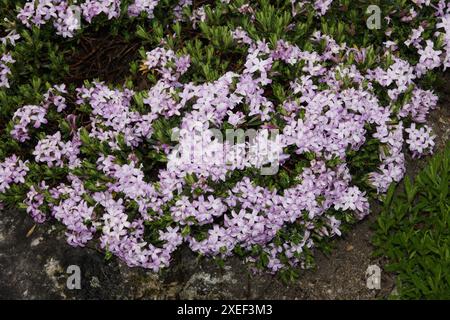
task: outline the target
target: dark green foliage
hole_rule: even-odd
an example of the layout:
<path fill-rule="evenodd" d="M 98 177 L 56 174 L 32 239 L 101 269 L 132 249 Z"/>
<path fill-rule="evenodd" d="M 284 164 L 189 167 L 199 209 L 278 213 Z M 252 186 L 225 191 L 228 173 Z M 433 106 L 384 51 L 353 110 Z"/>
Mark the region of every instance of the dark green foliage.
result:
<path fill-rule="evenodd" d="M 398 297 L 404 299 L 450 299 L 450 202 L 449 191 L 450 165 L 450 144 L 446 144 L 446 150 L 434 156 L 426 167 L 413 179 L 405 178 L 402 188 L 391 187 L 384 201 L 384 207 L 377 221 L 377 230 L 373 242 L 376 246 L 378 255 L 387 257 L 389 261 L 386 270 L 394 273 L 397 278 Z"/>

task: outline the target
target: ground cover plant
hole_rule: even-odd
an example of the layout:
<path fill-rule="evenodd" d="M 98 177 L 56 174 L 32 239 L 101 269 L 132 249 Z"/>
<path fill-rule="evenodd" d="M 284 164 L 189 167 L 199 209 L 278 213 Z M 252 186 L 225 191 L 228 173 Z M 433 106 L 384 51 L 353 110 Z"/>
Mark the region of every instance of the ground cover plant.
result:
<path fill-rule="evenodd" d="M 169 266 L 173 253 L 182 245 L 219 262 L 233 254 L 241 257 L 253 267 L 292 278 L 298 268 L 311 266 L 313 248 L 326 249 L 328 239 L 340 235 L 370 212 L 369 200 L 382 200 L 390 185 L 400 181 L 405 173 L 405 152 L 419 157 L 433 153 L 434 136 L 425 120 L 439 100 L 432 86 L 438 74 L 450 66 L 450 5 L 445 1 L 410 0 L 378 1 L 321 0 L 311 1 L 144 1 L 95 0 L 81 1 L 46 0 L 23 1 L 0 0 L 2 21 L 0 77 L 0 201 L 4 207 L 23 208 L 38 223 L 59 223 L 72 246 L 97 245 L 108 257 L 117 256 L 128 264 L 157 271 Z M 370 4 L 381 10 L 379 28 L 369 28 Z M 233 140 L 219 139 L 231 131 Z M 250 133 L 251 139 L 240 139 Z"/>
<path fill-rule="evenodd" d="M 450 149 L 448 144 L 446 150 L 436 155 L 418 175 L 412 180 L 406 177 L 403 184 L 404 192 L 394 193 L 394 186 L 389 189 L 383 210 L 377 221 L 377 230 L 374 240 L 379 255 L 385 256 L 390 260 L 386 269 L 397 274 L 397 294 L 392 298 L 413 299 L 450 299 L 450 257 L 449 252 L 450 230 L 449 226 L 450 218 L 450 203 L 448 195 L 449 185 Z"/>

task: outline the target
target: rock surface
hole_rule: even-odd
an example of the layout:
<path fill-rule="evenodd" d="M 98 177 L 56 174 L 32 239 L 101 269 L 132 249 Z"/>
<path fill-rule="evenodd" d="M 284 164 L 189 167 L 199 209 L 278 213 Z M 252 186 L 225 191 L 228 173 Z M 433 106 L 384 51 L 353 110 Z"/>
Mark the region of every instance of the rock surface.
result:
<path fill-rule="evenodd" d="M 263 299 L 368 299 L 386 295 L 392 288 L 392 280 L 388 277 L 384 277 L 381 291 L 367 289 L 365 275 L 368 265 L 380 263 L 372 259 L 369 240 L 371 233 L 369 227 L 374 218 L 365 221 L 356 226 L 351 233 L 335 242 L 335 248 L 330 256 L 317 253 L 317 269 L 304 271 L 298 281 L 288 287 L 275 277 L 268 275 L 253 275 L 241 261 L 233 258 L 228 260 L 223 268 L 208 260 L 199 260 L 186 248 L 176 255 L 173 266 L 159 277 L 148 271 L 128 267 L 117 260 L 105 261 L 102 253 L 90 248 L 73 248 L 66 244 L 61 232 L 55 228 L 44 225 L 37 226 L 30 232 L 34 225 L 26 213 L 17 211 L 2 212 L 0 227 L 0 298 L 5 299 L 177 299 Z M 72 273 L 67 270 L 72 265 L 79 266 L 81 273 L 81 289 L 68 290 L 67 282 Z"/>

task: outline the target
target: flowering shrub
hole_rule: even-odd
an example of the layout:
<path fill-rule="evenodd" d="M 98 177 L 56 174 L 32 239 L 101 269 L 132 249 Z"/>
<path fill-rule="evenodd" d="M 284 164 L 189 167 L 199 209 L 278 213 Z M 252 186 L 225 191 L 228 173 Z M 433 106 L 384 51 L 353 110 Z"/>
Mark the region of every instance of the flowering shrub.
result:
<path fill-rule="evenodd" d="M 434 136 L 425 121 L 439 99 L 432 89 L 437 70 L 450 67 L 450 5 L 445 1 L 377 1 L 385 16 L 380 30 L 368 30 L 364 16 L 367 4 L 347 0 L 273 1 L 207 1 L 200 5 L 188 0 L 172 1 L 151 1 L 89 0 L 76 3 L 64 0 L 26 1 L 15 11 L 11 9 L 13 1 L 3 0 L 6 15 L 0 69 L 1 130 L 0 163 L 0 201 L 7 206 L 24 208 L 37 223 L 55 219 L 66 228 L 67 241 L 74 246 L 83 246 L 94 240 L 109 255 L 118 256 L 130 266 L 139 266 L 157 271 L 168 266 L 175 250 L 184 244 L 198 254 L 219 259 L 237 254 L 254 266 L 291 276 L 295 266 L 310 266 L 312 248 L 325 248 L 327 239 L 340 234 L 352 223 L 369 215 L 369 200 L 379 198 L 393 182 L 400 182 L 405 172 L 405 144 L 415 157 L 433 153 Z M 105 79 L 87 79 L 82 83 L 66 82 L 72 68 L 66 63 L 82 37 L 104 31 L 120 35 L 129 41 L 141 41 L 140 59 L 131 63 L 129 74 L 121 83 L 110 83 Z M 220 139 L 231 133 L 231 139 Z"/>

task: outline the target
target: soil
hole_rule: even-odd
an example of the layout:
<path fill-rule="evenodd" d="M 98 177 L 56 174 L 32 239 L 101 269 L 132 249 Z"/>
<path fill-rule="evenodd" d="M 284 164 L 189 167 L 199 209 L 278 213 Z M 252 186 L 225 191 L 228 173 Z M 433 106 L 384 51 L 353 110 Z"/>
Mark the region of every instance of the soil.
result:
<path fill-rule="evenodd" d="M 382 270 L 381 290 L 368 289 L 366 283 L 366 270 L 371 265 L 383 266 L 384 262 L 373 257 L 373 248 L 370 241 L 373 234 L 371 227 L 376 219 L 378 209 L 374 206 L 370 217 L 357 224 L 349 233 L 334 241 L 334 248 L 329 256 L 316 252 L 316 269 L 302 271 L 299 279 L 290 285 L 286 285 L 277 278 L 266 274 L 252 274 L 242 262 L 234 258 L 227 260 L 223 268 L 218 267 L 215 263 L 207 260 L 199 261 L 187 248 L 178 252 L 170 269 L 160 276 L 139 268 L 129 268 L 116 259 L 106 261 L 103 254 L 91 248 L 73 248 L 66 244 L 63 233 L 54 226 L 44 225 L 36 226 L 24 211 L 2 211 L 0 219 L 0 299 L 200 299 L 378 299 L 388 297 L 395 287 L 394 276 Z M 442 149 L 448 139 L 450 131 L 450 75 L 447 73 L 446 82 L 438 91 L 442 93 L 439 108 L 432 113 L 429 120 L 437 135 L 437 149 Z M 81 289 L 69 290 L 66 285 L 69 275 L 66 271 L 70 265 L 79 266 L 81 271 Z M 426 163 L 426 159 L 420 161 L 408 159 L 408 174 L 412 176 Z"/>
<path fill-rule="evenodd" d="M 68 76 L 64 79 L 64 83 L 70 83 L 79 86 L 83 85 L 85 80 L 101 80 L 110 83 L 123 83 L 130 70 L 130 62 L 138 59 L 140 43 L 136 41 L 129 41 L 119 36 L 113 36 L 102 32 L 98 32 L 91 36 L 82 36 L 78 41 L 76 52 L 69 57 L 68 62 L 70 71 Z"/>

